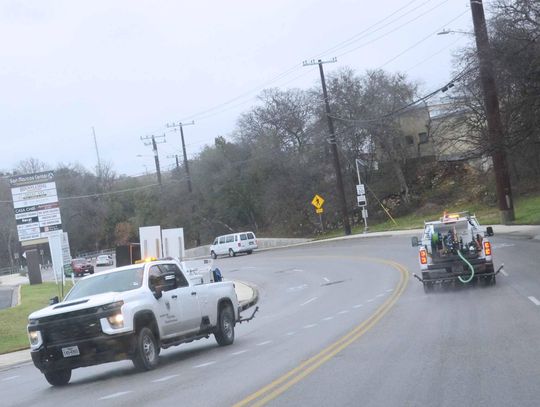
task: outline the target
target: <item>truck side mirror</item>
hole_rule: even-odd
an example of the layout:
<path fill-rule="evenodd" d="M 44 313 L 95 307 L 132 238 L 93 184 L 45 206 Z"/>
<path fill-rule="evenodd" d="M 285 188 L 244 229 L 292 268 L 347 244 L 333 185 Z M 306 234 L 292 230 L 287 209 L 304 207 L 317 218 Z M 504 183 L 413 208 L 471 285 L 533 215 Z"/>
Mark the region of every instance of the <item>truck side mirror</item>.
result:
<path fill-rule="evenodd" d="M 411 243 L 413 247 L 417 247 L 419 243 L 418 238 L 415 236 L 414 235 L 411 239 Z"/>
<path fill-rule="evenodd" d="M 153 294 L 156 299 L 157 300 L 162 297 L 162 287 L 160 286 L 156 286 L 152 292 Z"/>
<path fill-rule="evenodd" d="M 49 302 L 49 306 L 50 305 L 58 304 L 59 302 L 59 297 L 57 296 L 50 298 Z"/>
<path fill-rule="evenodd" d="M 487 236 L 493 236 L 494 234 L 493 228 L 491 226 L 487 226 L 489 227 L 486 227 L 486 232 Z"/>

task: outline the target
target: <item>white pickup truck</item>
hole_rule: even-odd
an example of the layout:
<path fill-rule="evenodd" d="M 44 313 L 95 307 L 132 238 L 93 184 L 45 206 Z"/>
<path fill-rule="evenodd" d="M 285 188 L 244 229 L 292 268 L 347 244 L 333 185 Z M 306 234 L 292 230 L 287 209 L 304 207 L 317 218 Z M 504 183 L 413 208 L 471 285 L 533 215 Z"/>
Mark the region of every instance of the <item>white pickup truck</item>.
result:
<path fill-rule="evenodd" d="M 412 247 L 418 247 L 418 259 L 422 277 L 413 274 L 418 280 L 422 282 L 426 293 L 434 289 L 436 283 L 441 285 L 458 282 L 475 284 L 480 280 L 487 284 L 494 285 L 496 281 L 496 275 L 502 268 L 494 270 L 492 247 L 488 237 L 493 235 L 493 227 L 482 227 L 475 216 L 465 212 L 445 214 L 437 221 L 425 222 L 424 232 L 420 240 L 416 237 L 412 237 Z"/>
<path fill-rule="evenodd" d="M 240 311 L 233 281 L 203 284 L 203 276 L 184 271 L 180 263 L 173 260 L 161 260 L 126 266 L 92 275 L 78 281 L 61 303 L 54 299 L 53 304 L 29 315 L 28 332 L 33 362 L 51 385 L 59 386 L 67 384 L 71 377 L 72 369 L 124 359 L 131 359 L 138 370 L 150 370 L 157 366 L 160 349 L 208 337 L 212 333 L 220 346 L 233 344 L 235 323 L 240 321 Z"/>

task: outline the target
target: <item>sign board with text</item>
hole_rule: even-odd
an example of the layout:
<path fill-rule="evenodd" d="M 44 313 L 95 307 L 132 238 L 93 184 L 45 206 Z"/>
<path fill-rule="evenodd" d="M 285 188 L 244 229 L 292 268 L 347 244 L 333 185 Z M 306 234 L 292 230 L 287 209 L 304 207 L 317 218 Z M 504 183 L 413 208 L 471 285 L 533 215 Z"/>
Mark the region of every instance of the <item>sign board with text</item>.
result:
<path fill-rule="evenodd" d="M 14 176 L 9 179 L 13 201 L 19 241 L 22 242 L 45 238 L 62 233 L 62 227 L 58 199 L 53 171 L 46 171 L 44 172 Z"/>
<path fill-rule="evenodd" d="M 357 198 L 357 202 L 360 207 L 366 206 L 366 199 L 365 195 L 358 195 Z"/>

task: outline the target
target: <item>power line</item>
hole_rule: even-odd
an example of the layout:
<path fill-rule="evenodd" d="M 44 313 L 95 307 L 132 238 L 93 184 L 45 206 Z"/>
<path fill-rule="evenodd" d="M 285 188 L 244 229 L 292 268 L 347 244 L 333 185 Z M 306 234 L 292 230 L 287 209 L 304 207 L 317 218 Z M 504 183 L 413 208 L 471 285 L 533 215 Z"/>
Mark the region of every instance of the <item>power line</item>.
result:
<path fill-rule="evenodd" d="M 400 53 L 387 61 L 378 67 L 378 69 L 380 69 L 385 66 L 397 59 L 412 49 L 416 47 L 434 35 L 435 35 L 445 26 L 455 21 L 460 18 L 465 14 L 469 12 L 466 9 L 465 11 L 461 13 L 448 22 L 444 25 L 433 32 L 424 37 L 423 38 L 404 50 Z"/>
<path fill-rule="evenodd" d="M 398 9 L 389 15 L 349 38 L 341 42 L 317 55 L 313 56 L 312 58 L 322 57 L 330 53 L 334 52 L 347 46 L 378 31 L 385 28 L 395 22 L 421 7 L 426 4 L 433 0 L 428 0 L 387 24 L 380 27 L 373 31 L 370 31 L 381 23 L 387 20 L 396 14 L 405 9 L 409 6 L 419 0 L 412 0 L 404 6 Z"/>
<path fill-rule="evenodd" d="M 374 122 L 380 121 L 405 111 L 411 107 L 417 104 L 427 100 L 434 96 L 440 92 L 445 92 L 449 89 L 454 86 L 454 83 L 460 80 L 465 75 L 470 72 L 474 68 L 470 68 L 472 61 L 459 73 L 443 86 L 399 108 L 393 111 L 387 113 L 375 118 L 363 119 L 353 119 L 336 116 L 332 116 L 332 118 L 340 121 L 358 124 Z"/>
<path fill-rule="evenodd" d="M 415 17 L 396 27 L 389 31 L 373 39 L 368 41 L 342 53 L 337 55 L 337 57 L 340 57 L 350 53 L 373 43 L 395 32 L 413 22 L 417 20 L 446 3 L 450 0 L 445 0 L 440 3 L 422 13 Z"/>
<path fill-rule="evenodd" d="M 267 86 L 280 80 L 288 76 L 302 67 L 296 64 L 271 78 L 257 86 L 231 99 L 183 118 L 183 120 L 188 120 L 195 119 L 202 120 L 215 115 L 214 112 L 223 108 L 248 96 L 250 98 L 239 105 L 244 104 L 254 99 L 252 94 L 259 91 Z M 395 15 L 417 1 L 413 0 L 388 15 L 361 32 L 314 56 L 313 59 L 326 54 L 336 49 L 343 49 L 345 46 L 341 44 L 347 43 L 349 45 L 355 42 L 391 25 L 426 4 L 433 0 L 428 0 L 404 14 L 375 30 L 371 30 Z M 413 19 L 410 20 L 377 38 L 367 43 L 348 51 L 338 55 L 338 57 L 346 54 L 364 46 L 372 43 L 396 31 L 413 22 L 444 4 L 450 0 L 444 0 Z M 295 80 L 308 74 L 307 72 L 293 78 Z"/>

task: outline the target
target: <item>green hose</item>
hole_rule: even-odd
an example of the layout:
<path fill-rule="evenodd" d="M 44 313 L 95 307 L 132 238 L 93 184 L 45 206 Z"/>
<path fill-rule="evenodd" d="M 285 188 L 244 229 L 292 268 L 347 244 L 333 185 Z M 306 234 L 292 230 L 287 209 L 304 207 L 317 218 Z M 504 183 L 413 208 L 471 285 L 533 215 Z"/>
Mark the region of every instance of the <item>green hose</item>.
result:
<path fill-rule="evenodd" d="M 457 251 L 459 257 L 468 265 L 471 271 L 471 274 L 468 279 L 464 279 L 460 276 L 458 277 L 461 282 L 463 283 L 467 283 L 471 282 L 474 277 L 474 268 L 468 260 L 462 255 L 460 250 Z"/>

